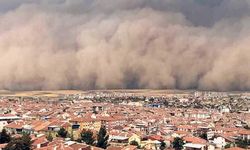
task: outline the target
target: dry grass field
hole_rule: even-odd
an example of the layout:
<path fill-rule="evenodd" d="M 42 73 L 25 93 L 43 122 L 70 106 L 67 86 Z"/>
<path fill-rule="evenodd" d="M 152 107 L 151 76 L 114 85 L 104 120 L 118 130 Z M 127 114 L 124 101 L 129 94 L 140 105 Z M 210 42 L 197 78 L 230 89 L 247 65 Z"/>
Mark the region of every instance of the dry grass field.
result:
<path fill-rule="evenodd" d="M 48 91 L 11 91 L 1 90 L 0 92 L 0 96 L 11 96 L 24 97 L 28 96 L 26 97 L 38 96 L 55 97 L 60 96 L 58 95 L 62 95 L 75 94 L 81 93 L 84 91 L 72 90 L 64 90 Z"/>
<path fill-rule="evenodd" d="M 185 96 L 183 95 L 188 95 L 194 92 L 193 90 L 160 90 L 142 89 L 124 89 L 116 89 L 112 90 L 90 90 L 86 91 L 78 90 L 64 90 L 46 91 L 16 91 L 0 90 L 0 96 L 11 96 L 24 97 L 41 96 L 52 97 L 56 97 L 60 95 L 79 94 L 87 94 L 99 92 L 112 93 L 112 92 L 119 93 L 125 93 L 132 94 L 136 96 L 167 96 L 180 95 Z M 244 92 L 244 95 L 250 95 L 249 92 Z"/>
<path fill-rule="evenodd" d="M 52 97 L 56 97 L 60 95 L 79 94 L 85 94 L 97 92 L 106 92 L 110 93 L 114 92 L 119 93 L 127 93 L 139 96 L 165 96 L 175 94 L 189 94 L 190 92 L 191 91 L 173 90 L 160 90 L 142 89 L 126 90 L 120 89 L 116 89 L 112 90 L 91 90 L 87 91 L 75 90 L 64 90 L 46 91 L 14 91 L 0 90 L 0 96 L 11 96 L 24 97 L 41 96 Z"/>

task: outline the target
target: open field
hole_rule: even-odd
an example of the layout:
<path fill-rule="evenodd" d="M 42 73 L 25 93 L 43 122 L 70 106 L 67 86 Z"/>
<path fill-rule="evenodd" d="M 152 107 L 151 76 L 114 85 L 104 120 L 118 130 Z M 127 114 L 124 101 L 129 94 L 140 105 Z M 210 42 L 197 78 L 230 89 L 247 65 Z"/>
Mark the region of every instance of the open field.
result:
<path fill-rule="evenodd" d="M 115 89 L 113 90 L 91 90 L 87 91 L 75 90 L 64 90 L 46 91 L 14 91 L 0 90 L 0 96 L 18 96 L 22 97 L 29 96 L 43 96 L 52 97 L 56 97 L 60 95 L 79 94 L 87 94 L 99 92 L 110 93 L 114 92 L 119 93 L 128 93 L 136 95 L 141 95 L 148 96 L 152 95 L 157 96 L 165 95 L 178 94 L 188 94 L 192 91 L 173 90 L 158 90 L 144 89 L 126 90 L 119 89 Z"/>
<path fill-rule="evenodd" d="M 186 95 L 190 94 L 194 92 L 194 90 L 161 90 L 143 89 L 115 89 L 111 90 L 90 90 L 86 91 L 80 90 L 64 90 L 38 91 L 16 91 L 0 90 L 0 96 L 11 96 L 24 97 L 41 96 L 52 97 L 56 97 L 60 95 L 80 94 L 84 94 L 99 93 L 97 92 L 104 93 L 114 93 L 112 92 L 119 93 L 126 93 L 135 95 L 140 96 L 163 96 L 182 95 Z M 230 93 L 244 93 L 244 95 L 250 95 L 250 92 L 242 92 L 238 91 L 240 92 L 227 92 Z"/>
<path fill-rule="evenodd" d="M 123 93 L 127 93 L 132 94 L 138 96 L 169 96 L 174 94 L 183 95 L 189 94 L 194 91 L 190 90 L 161 90 L 145 89 L 115 89 L 113 90 L 100 90 L 84 91 L 87 93 L 100 92 L 104 92 L 108 93 L 110 92 Z"/>
<path fill-rule="evenodd" d="M 0 96 L 15 96 L 19 97 L 17 96 L 23 97 L 38 96 L 55 97 L 59 96 L 60 95 L 77 94 L 81 93 L 84 91 L 72 90 L 64 90 L 48 91 L 11 91 L 1 90 L 0 92 Z"/>

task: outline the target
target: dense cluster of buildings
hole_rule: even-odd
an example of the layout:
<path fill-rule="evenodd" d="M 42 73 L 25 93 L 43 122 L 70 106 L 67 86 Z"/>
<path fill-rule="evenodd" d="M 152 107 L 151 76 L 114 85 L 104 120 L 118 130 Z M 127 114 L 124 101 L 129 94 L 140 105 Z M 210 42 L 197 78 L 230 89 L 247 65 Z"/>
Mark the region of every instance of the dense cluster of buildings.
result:
<path fill-rule="evenodd" d="M 32 148 L 36 150 L 99 150 L 100 148 L 82 143 L 77 142 L 83 130 L 91 130 L 96 137 L 101 126 L 105 127 L 109 136 L 109 145 L 107 149 L 112 150 L 133 150 L 140 149 L 157 150 L 163 149 L 162 144 L 164 142 L 164 149 L 174 149 L 173 143 L 177 137 L 181 138 L 184 142 L 183 149 L 190 150 L 241 149 L 237 143 L 250 140 L 250 130 L 247 129 L 250 125 L 250 112 L 246 108 L 249 106 L 244 106 L 244 110 L 232 111 L 234 110 L 230 104 L 226 104 L 225 100 L 234 101 L 237 96 L 231 97 L 227 94 L 216 95 L 211 93 L 206 95 L 196 92 L 190 95 L 176 95 L 157 97 L 153 96 L 147 97 L 129 94 L 115 94 L 109 95 L 100 93 L 82 96 L 83 95 L 71 96 L 71 100 L 67 100 L 67 97 L 56 99 L 40 100 L 36 100 L 29 98 L 2 97 L 0 101 L 0 130 L 5 129 L 12 136 L 19 136 L 23 133 L 29 133 L 32 138 Z M 210 100 L 210 105 L 215 104 L 214 99 L 217 99 L 218 107 L 193 107 L 192 103 L 198 102 L 203 106 L 207 106 Z M 57 133 L 62 127 L 69 133 L 69 137 L 65 138 L 57 137 Z M 124 101 L 113 103 L 110 98 L 114 100 L 115 98 L 120 99 L 124 98 Z M 53 140 L 49 141 L 47 138 L 49 134 L 53 136 Z M 99 99 L 105 97 L 107 101 L 98 101 Z M 138 146 L 131 144 L 132 141 L 136 141 Z M 0 144 L 0 149 L 3 148 L 7 144 Z M 239 96 L 242 100 L 242 95 Z M 249 98 L 246 95 L 245 99 Z M 247 149 L 247 142 L 245 146 Z"/>

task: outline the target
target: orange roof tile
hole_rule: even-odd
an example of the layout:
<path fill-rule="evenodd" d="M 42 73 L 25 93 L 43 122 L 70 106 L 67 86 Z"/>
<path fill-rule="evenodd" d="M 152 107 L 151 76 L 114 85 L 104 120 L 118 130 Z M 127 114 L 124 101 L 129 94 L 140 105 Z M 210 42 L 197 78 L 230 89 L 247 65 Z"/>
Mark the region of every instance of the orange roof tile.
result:
<path fill-rule="evenodd" d="M 240 134 L 246 135 L 250 135 L 250 130 L 240 130 L 239 133 Z"/>
<path fill-rule="evenodd" d="M 233 147 L 225 149 L 226 150 L 245 150 L 245 149 L 238 147 Z"/>
<path fill-rule="evenodd" d="M 187 136 L 183 138 L 183 140 L 189 143 L 200 144 L 206 144 L 207 142 L 207 141 L 201 138 L 197 137 L 189 136 Z"/>

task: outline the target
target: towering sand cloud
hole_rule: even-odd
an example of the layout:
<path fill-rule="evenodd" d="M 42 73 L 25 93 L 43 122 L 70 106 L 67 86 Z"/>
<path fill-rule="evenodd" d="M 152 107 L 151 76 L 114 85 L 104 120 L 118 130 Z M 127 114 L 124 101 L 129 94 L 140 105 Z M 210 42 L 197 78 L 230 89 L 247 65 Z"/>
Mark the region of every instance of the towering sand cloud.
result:
<path fill-rule="evenodd" d="M 250 90 L 250 0 L 52 0 L 1 0 L 0 5 L 0 89 L 22 90 L 69 89 L 97 89 L 120 88 L 169 88 L 188 89 L 192 88 L 210 90 Z"/>

